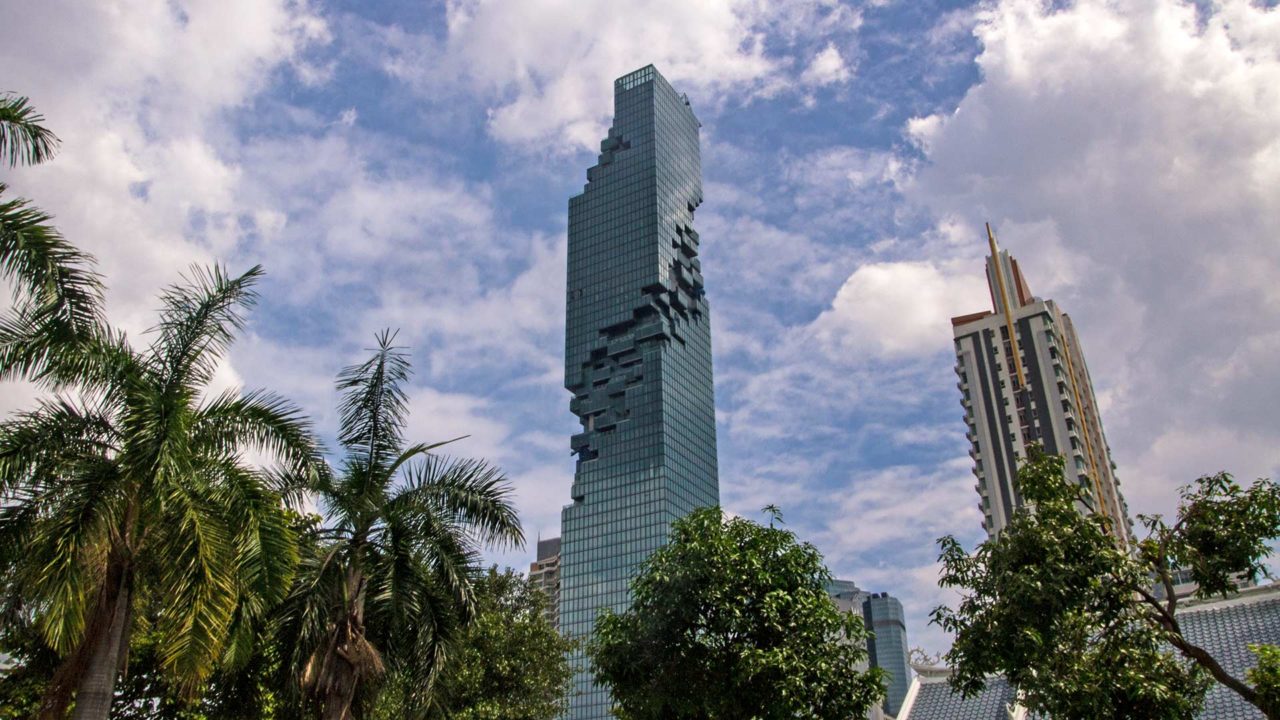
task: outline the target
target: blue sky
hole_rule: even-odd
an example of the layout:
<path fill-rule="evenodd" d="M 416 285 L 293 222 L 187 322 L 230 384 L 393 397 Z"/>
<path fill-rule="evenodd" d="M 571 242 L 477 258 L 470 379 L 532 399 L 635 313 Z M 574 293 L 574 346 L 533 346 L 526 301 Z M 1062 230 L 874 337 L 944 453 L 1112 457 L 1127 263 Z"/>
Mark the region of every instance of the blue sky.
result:
<path fill-rule="evenodd" d="M 159 290 L 193 262 L 267 267 L 262 300 L 218 382 L 275 388 L 301 404 L 330 438 L 335 425 L 333 375 L 362 356 L 378 328 L 397 327 L 415 362 L 410 437 L 427 441 L 469 433 L 457 452 L 491 458 L 510 473 L 529 537 L 555 535 L 573 472 L 567 441 L 575 426 L 561 382 L 566 212 L 611 118 L 611 79 L 652 62 L 690 99 L 703 124 L 704 203 L 697 214 L 713 321 L 722 502 L 749 517 L 769 502 L 782 506 L 788 525 L 819 546 L 836 574 L 904 599 L 912 644 L 941 651 L 948 641 L 925 617 L 947 595 L 936 588 L 936 537 L 952 532 L 971 545 L 982 537 L 954 378 L 948 317 L 985 308 L 982 222 L 991 220 L 1039 295 L 1054 298 L 1077 320 L 1125 494 L 1134 512 L 1171 512 L 1177 486 L 1223 468 L 1245 479 L 1278 475 L 1280 377 L 1280 11 L 1273 2 L 1144 0 L 1034 2 L 639 0 L 626 3 L 544 0 L 355 3 L 233 0 L 88 3 L 54 0 L 8 9 L 0 35 L 3 88 L 29 95 L 65 142 L 53 164 L 6 173 L 13 190 L 54 213 L 64 234 L 96 255 L 110 283 L 110 316 L 136 338 L 150 325 Z M 30 387 L 5 385 L 0 412 L 30 405 Z M 493 557 L 523 567 L 532 550 Z"/>

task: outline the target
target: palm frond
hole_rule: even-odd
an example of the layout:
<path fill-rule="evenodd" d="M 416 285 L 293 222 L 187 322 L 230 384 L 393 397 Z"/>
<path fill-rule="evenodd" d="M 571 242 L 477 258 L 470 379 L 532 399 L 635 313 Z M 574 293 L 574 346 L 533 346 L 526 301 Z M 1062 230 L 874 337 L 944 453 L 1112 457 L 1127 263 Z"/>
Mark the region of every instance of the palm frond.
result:
<path fill-rule="evenodd" d="M 20 163 L 31 165 L 42 163 L 52 157 L 59 143 L 57 136 L 42 125 L 44 117 L 37 112 L 26 97 L 5 93 L 0 96 L 0 162 L 7 154 L 9 166 L 14 167 Z"/>
<path fill-rule="evenodd" d="M 302 672 L 311 657 L 330 640 L 336 626 L 334 618 L 344 616 L 346 609 L 343 602 L 344 560 L 347 545 L 344 539 L 318 548 L 316 554 L 303 557 L 299 565 L 293 588 L 288 596 L 275 611 L 278 638 L 281 644 L 283 684 L 298 703 L 302 703 Z"/>
<path fill-rule="evenodd" d="M 310 420 L 294 405 L 283 398 L 260 389 L 244 394 L 234 390 L 228 390 L 202 405 L 196 412 L 192 428 L 192 446 L 196 452 L 231 453 L 247 448 L 266 452 L 283 461 L 292 473 L 273 475 L 266 479 L 277 481 L 303 482 L 323 464 L 320 446 L 313 434 Z M 281 491 L 290 491 L 298 488 L 276 488 Z"/>
<path fill-rule="evenodd" d="M 209 490 L 206 479 L 187 475 L 156 489 L 163 495 L 163 516 L 157 519 L 154 552 L 164 557 L 155 590 L 159 606 L 160 655 L 163 667 L 186 689 L 190 690 L 209 675 L 221 653 L 239 596 L 235 573 L 236 550 L 230 518 L 225 517 L 221 505 Z"/>
<path fill-rule="evenodd" d="M 0 505 L 0 602 L 11 608 L 15 603 L 29 601 L 30 597 L 25 597 L 25 584 L 20 577 L 30 557 L 29 544 L 32 530 L 40 518 L 41 505 L 37 502 L 25 501 L 15 501 L 11 498 L 6 498 L 6 502 Z M 0 625 L 6 624 L 7 617 L 0 617 Z"/>
<path fill-rule="evenodd" d="M 382 480 L 388 476 L 374 471 L 375 467 L 386 467 L 399 452 L 406 415 L 406 396 L 401 384 L 407 381 L 410 371 L 407 355 L 402 349 L 394 345 L 395 333 L 385 330 L 377 335 L 378 346 L 372 357 L 360 364 L 346 367 L 339 373 L 337 388 L 343 395 L 339 408 L 340 416 L 339 442 L 346 448 L 352 466 L 364 468 L 365 482 L 373 482 L 375 476 Z"/>
<path fill-rule="evenodd" d="M 431 450 L 465 439 L 470 436 L 464 435 L 449 440 L 432 443 L 418 443 L 406 449 L 395 459 L 387 470 L 387 475 L 393 477 L 402 466 L 420 456 L 425 456 L 429 454 Z"/>
<path fill-rule="evenodd" d="M 79 464 L 104 458 L 118 451 L 119 439 L 110 421 L 101 408 L 88 405 L 83 398 L 77 400 L 63 396 L 57 396 L 52 399 L 41 401 L 36 410 L 22 413 L 0 425 L 0 498 L 11 499 L 20 486 L 34 484 L 38 486 L 57 481 Z"/>
<path fill-rule="evenodd" d="M 432 455 L 410 465 L 406 474 L 406 484 L 390 503 L 397 512 L 410 512 L 418 515 L 439 514 L 443 521 L 462 526 L 480 542 L 502 548 L 523 546 L 524 538 L 522 528 L 513 503 L 513 489 L 501 470 L 482 460 L 450 458 Z"/>
<path fill-rule="evenodd" d="M 60 485 L 36 499 L 42 506 L 40 520 L 31 529 L 26 551 L 39 562 L 26 564 L 19 574 L 26 586 L 25 593 L 41 609 L 40 628 L 45 642 L 62 655 L 76 649 L 84 634 L 88 617 L 105 579 L 108 557 L 123 516 L 125 500 L 114 464 L 104 461 L 93 467 L 82 467 L 80 473 L 66 476 Z"/>
<path fill-rule="evenodd" d="M 222 355 L 234 339 L 234 333 L 244 326 L 241 311 L 250 307 L 256 302 L 257 295 L 253 287 L 263 274 L 262 266 L 255 266 L 240 276 L 230 277 L 220 265 L 210 268 L 193 267 L 182 284 L 170 286 L 162 295 L 163 307 L 159 324 L 151 330 L 157 334 L 149 353 L 151 366 L 165 387 L 199 388 L 210 380 Z"/>
<path fill-rule="evenodd" d="M 14 313 L 0 314 L 0 380 L 28 379 L 55 391 L 73 386 L 81 390 L 108 396 L 117 394 L 130 384 L 130 377 L 138 375 L 143 365 L 123 334 L 104 324 L 82 333 L 46 313 L 34 311 L 29 304 Z"/>
<path fill-rule="evenodd" d="M 370 633 L 384 650 L 394 670 L 415 679 L 405 690 L 413 697 L 425 701 L 445 661 L 448 646 L 473 615 L 475 604 L 472 580 L 479 566 L 480 557 L 465 537 L 442 526 L 429 526 L 425 536 L 420 525 L 402 522 L 403 518 L 391 516 L 388 520 L 376 562 L 371 569 L 369 615 Z M 439 536 L 430 536 L 430 530 L 438 531 Z"/>
<path fill-rule="evenodd" d="M 247 608 L 251 617 L 260 618 L 288 594 L 298 560 L 297 541 L 285 514 L 281 496 L 267 489 L 257 474 L 241 466 L 229 455 L 207 472 L 216 476 L 214 496 L 226 517 L 234 519 L 234 541 L 236 556 L 236 565 L 242 590 L 241 604 Z"/>
<path fill-rule="evenodd" d="M 87 332 L 102 320 L 102 285 L 100 276 L 93 270 L 94 258 L 75 248 L 52 226 L 50 216 L 30 205 L 29 201 L 18 198 L 0 203 L 0 276 L 14 280 L 15 300 L 28 300 L 33 306 L 32 316 L 43 316 L 62 324 L 77 334 Z M 8 189 L 0 182 L 0 195 Z"/>
<path fill-rule="evenodd" d="M 411 502 L 403 493 L 389 504 L 386 511 L 383 535 L 388 539 L 396 533 L 407 538 L 423 571 L 429 575 L 434 588 L 449 599 L 438 611 L 457 613 L 464 621 L 469 619 L 474 608 L 474 597 L 472 581 L 480 569 L 481 549 L 474 532 L 436 508 L 417 502 Z M 383 552 L 390 552 L 388 548 L 382 547 Z"/>

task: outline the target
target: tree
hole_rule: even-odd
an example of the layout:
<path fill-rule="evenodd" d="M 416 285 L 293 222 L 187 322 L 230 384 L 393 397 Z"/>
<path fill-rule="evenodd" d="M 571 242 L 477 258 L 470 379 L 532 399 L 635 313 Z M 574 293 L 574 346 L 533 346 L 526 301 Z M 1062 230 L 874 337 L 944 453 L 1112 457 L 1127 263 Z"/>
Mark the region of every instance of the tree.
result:
<path fill-rule="evenodd" d="M 75 377 L 74 394 L 59 394 L 0 426 L 0 587 L 11 605 L 31 615 L 42 641 L 61 658 L 44 697 L 42 715 L 61 718 L 73 697 L 76 718 L 107 718 L 118 676 L 126 665 L 139 603 L 155 603 L 155 643 L 163 672 L 182 690 L 193 692 L 222 659 L 233 666 L 251 654 L 255 622 L 288 592 L 297 556 L 282 501 L 302 477 L 318 469 L 319 453 L 306 422 L 292 405 L 271 393 L 229 391 L 205 397 L 215 368 L 242 323 L 242 310 L 254 302 L 253 285 L 262 273 L 258 267 L 232 278 L 219 269 L 193 271 L 188 281 L 164 292 L 161 317 L 146 351 L 135 350 L 122 335 L 105 330 L 50 355 L 50 368 L 67 381 Z M 246 450 L 276 462 L 263 469 L 245 461 Z"/>
<path fill-rule="evenodd" d="M 858 672 L 856 667 L 866 659 L 866 634 L 860 617 L 839 611 L 826 592 L 829 575 L 816 548 L 783 529 L 762 526 L 741 518 L 724 520 L 719 508 L 699 509 L 673 524 L 669 544 L 651 554 L 632 584 L 632 606 L 622 614 L 602 612 L 589 650 L 598 683 L 611 686 L 618 716 L 627 720 L 779 720 L 783 719 L 844 720 L 865 715 L 885 694 L 880 669 Z"/>
<path fill-rule="evenodd" d="M 500 471 L 482 461 L 445 459 L 428 452 L 445 443 L 405 445 L 402 435 L 407 416 L 404 388 L 410 371 L 407 355 L 393 344 L 394 335 L 383 331 L 371 359 L 341 371 L 337 385 L 342 394 L 339 440 L 346 452 L 337 478 L 324 477 L 315 489 L 331 523 L 320 531 L 318 557 L 302 562 L 297 583 L 281 611 L 286 665 L 294 674 L 296 687 L 325 720 L 342 720 L 363 714 L 385 672 L 404 680 L 409 706 L 423 707 L 449 642 L 474 611 L 473 577 L 478 573 L 479 549 L 484 544 L 503 546 L 523 544 L 522 529 L 510 500 L 511 488 Z"/>
<path fill-rule="evenodd" d="M 575 645 L 560 636 L 546 616 L 548 598 L 541 590 L 510 569 L 500 573 L 495 566 L 475 583 L 476 610 L 474 619 L 449 646 L 447 657 L 433 692 L 434 717 L 451 720 L 551 720 L 559 716 L 565 708 L 571 674 L 566 655 Z"/>
<path fill-rule="evenodd" d="M 1017 487 L 1027 504 L 998 536 L 982 544 L 969 556 L 952 536 L 941 539 L 942 585 L 962 590 L 959 608 L 939 607 L 932 620 L 956 636 L 946 659 L 953 668 L 952 686 L 966 694 L 979 692 L 990 674 L 1002 674 L 1021 691 L 1024 703 L 1031 711 L 1057 718 L 1186 718 L 1197 714 L 1212 677 L 1276 719 L 1260 689 L 1280 686 L 1263 668 L 1253 687 L 1229 675 L 1209 653 L 1182 635 L 1170 571 L 1176 567 L 1190 568 L 1200 598 L 1236 591 L 1238 577 L 1257 578 L 1269 551 L 1265 541 L 1280 535 L 1280 487 L 1263 479 L 1245 491 L 1225 474 L 1202 478 L 1182 490 L 1177 523 L 1168 527 L 1159 516 L 1141 517 L 1150 534 L 1133 554 L 1116 546 L 1104 516 L 1079 512 L 1092 501 L 1086 489 L 1064 480 L 1063 458 L 1034 451 L 1018 472 Z M 1151 591 L 1153 579 L 1166 589 L 1163 600 Z"/>
<path fill-rule="evenodd" d="M 273 632 L 267 623 L 260 626 L 253 640 L 251 657 L 237 665 L 221 664 L 193 696 L 174 684 L 163 668 L 159 647 L 160 637 L 154 630 L 156 604 L 142 599 L 131 637 L 129 667 L 117 685 L 112 710 L 112 720 L 238 720 L 249 717 L 258 720 L 292 720 L 299 715 L 283 703 L 278 684 L 281 655 Z M 49 681 L 58 666 L 58 657 L 43 643 L 33 622 L 27 616 L 11 614 L 5 618 L 0 635 L 0 652 L 7 656 L 9 667 L 0 672 L 0 720 L 18 720 L 37 716 Z M 304 540 L 320 518 L 286 510 L 292 530 Z M 301 555 L 315 550 L 303 542 L 298 549 Z"/>
<path fill-rule="evenodd" d="M 91 269 L 93 258 L 75 248 L 53 228 L 50 217 L 23 198 L 0 200 L 0 277 L 14 282 L 14 307 L 0 318 L 0 380 L 18 377 L 40 378 L 50 356 L 58 354 L 65 346 L 96 334 L 100 330 L 102 287 L 99 276 Z M 0 163 L 6 156 L 10 167 L 39 164 L 51 158 L 58 144 L 56 136 L 41 124 L 44 120 L 24 97 L 0 93 Z M 0 182 L 0 197 L 9 189 Z"/>

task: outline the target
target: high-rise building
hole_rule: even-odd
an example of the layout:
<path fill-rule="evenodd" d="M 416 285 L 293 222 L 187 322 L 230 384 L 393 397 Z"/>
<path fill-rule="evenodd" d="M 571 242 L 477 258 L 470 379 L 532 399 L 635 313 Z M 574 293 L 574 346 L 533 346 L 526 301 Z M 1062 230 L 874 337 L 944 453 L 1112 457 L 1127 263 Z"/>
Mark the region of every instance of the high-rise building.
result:
<path fill-rule="evenodd" d="M 700 239 L 692 227 L 695 209 L 702 201 L 698 121 L 688 104 L 651 65 L 614 81 L 614 122 L 602 144 L 597 164 L 588 170 L 584 192 L 569 201 L 565 387 L 574 394 L 569 407 L 581 421 L 582 431 L 571 438 L 571 450 L 578 456 L 571 502 L 562 513 L 560 629 L 569 637 L 583 639 L 591 634 L 597 613 L 606 608 L 622 611 L 630 604 L 629 583 L 642 561 L 667 540 L 670 524 L 699 507 L 719 504 L 709 313 L 698 256 Z M 581 649 L 571 659 L 576 673 L 567 717 L 576 720 L 609 718 L 611 700 L 606 688 L 597 687 Z"/>
<path fill-rule="evenodd" d="M 1070 318 L 1052 301 L 1033 296 L 1015 258 L 998 249 L 989 225 L 987 229 L 991 255 L 987 260 L 987 278 L 994 309 L 952 318 L 957 363 L 955 367 L 970 443 L 984 527 L 992 538 L 1008 524 L 1022 500 L 1013 482 L 1019 461 L 1026 458 L 1029 445 L 1040 444 L 1049 453 L 1066 456 L 1066 479 L 1088 489 L 1091 509 L 1111 519 L 1111 532 L 1126 547 L 1131 541 L 1132 527 L 1103 430 L 1092 385 L 1079 340 Z"/>
<path fill-rule="evenodd" d="M 886 673 L 886 695 L 883 705 L 885 712 L 892 716 L 896 716 L 910 685 L 911 677 L 904 610 L 900 601 L 887 593 L 873 593 L 863 600 L 862 609 L 865 626 L 874 634 L 868 645 L 869 661 L 871 666 L 883 669 Z"/>
<path fill-rule="evenodd" d="M 910 686 L 912 677 L 909 665 L 909 653 L 904 612 L 901 602 L 886 592 L 871 593 L 861 589 L 852 581 L 837 579 L 828 584 L 827 591 L 841 612 L 854 612 L 862 617 L 866 628 L 873 635 L 867 645 L 868 657 L 866 662 L 850 671 L 864 671 L 869 667 L 881 668 L 886 674 L 886 695 L 881 708 L 891 716 L 896 716 Z"/>
<path fill-rule="evenodd" d="M 546 615 L 549 622 L 558 630 L 559 626 L 560 578 L 560 537 L 538 540 L 536 560 L 530 565 L 529 578 L 530 583 L 542 591 L 547 597 Z"/>

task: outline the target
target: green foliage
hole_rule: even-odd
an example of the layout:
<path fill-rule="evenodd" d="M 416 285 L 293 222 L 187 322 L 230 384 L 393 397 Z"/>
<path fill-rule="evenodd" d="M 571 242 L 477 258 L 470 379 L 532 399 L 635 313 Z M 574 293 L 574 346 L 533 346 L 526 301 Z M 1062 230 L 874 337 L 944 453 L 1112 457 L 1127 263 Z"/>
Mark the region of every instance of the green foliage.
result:
<path fill-rule="evenodd" d="M 7 657 L 8 667 L 0 672 L 0 720 L 22 720 L 36 716 L 49 681 L 59 663 L 59 657 L 42 642 L 29 613 L 12 607 L 6 613 L 0 626 L 0 652 Z"/>
<path fill-rule="evenodd" d="M 15 167 L 20 164 L 33 165 L 42 163 L 52 156 L 58 144 L 58 138 L 42 124 L 45 118 L 36 111 L 27 98 L 10 93 L 2 93 L 0 97 L 0 163 L 7 154 L 9 167 Z"/>
<path fill-rule="evenodd" d="M 510 569 L 500 574 L 495 567 L 475 583 L 476 607 L 475 618 L 449 646 L 441 675 L 435 687 L 436 702 L 440 707 L 439 717 L 454 720 L 551 720 L 564 711 L 571 674 L 566 656 L 574 644 L 561 637 L 546 616 L 548 599 L 543 592 Z"/>
<path fill-rule="evenodd" d="M 76 392 L 43 400 L 37 407 L 0 425 L 0 591 L 11 603 L 29 609 L 42 641 L 64 660 L 50 688 L 52 708 L 64 706 L 78 682 L 95 668 L 105 667 L 94 651 L 105 643 L 127 654 L 134 607 L 153 604 L 156 650 L 162 670 L 181 690 L 194 692 L 224 657 L 236 665 L 236 652 L 250 646 L 256 623 L 287 593 L 297 559 L 294 536 L 282 500 L 319 467 L 319 452 L 306 422 L 294 407 L 269 393 L 227 394 L 204 400 L 209 381 L 253 300 L 258 267 L 234 278 L 217 269 L 194 271 L 186 283 L 170 287 L 149 347 L 141 352 L 105 327 L 46 353 L 44 372 Z M 276 465 L 262 469 L 244 461 L 244 451 L 256 451 Z"/>
<path fill-rule="evenodd" d="M 52 225 L 50 217 L 23 198 L 0 200 L 0 277 L 12 283 L 14 307 L 0 317 L 0 380 L 17 378 L 41 379 L 47 361 L 61 349 L 95 335 L 101 322 L 102 284 L 92 267 L 94 258 L 74 248 Z M 19 164 L 38 164 L 51 158 L 58 139 L 42 125 L 43 119 L 24 97 L 0 93 L 0 163 L 7 155 L 10 168 Z M 0 182 L 0 197 L 9 189 Z"/>
<path fill-rule="evenodd" d="M 1186 718 L 1197 714 L 1209 684 L 1216 679 L 1257 706 L 1258 693 L 1226 673 L 1208 653 L 1185 639 L 1178 623 L 1169 572 L 1177 564 L 1192 569 L 1201 597 L 1235 590 L 1235 578 L 1260 573 L 1268 539 L 1280 534 L 1280 496 L 1268 480 L 1244 492 L 1224 474 L 1198 480 L 1194 486 L 1183 489 L 1178 523 L 1169 528 L 1157 517 L 1143 519 L 1152 532 L 1135 554 L 1118 547 L 1108 533 L 1105 519 L 1078 511 L 1088 500 L 1086 491 L 1065 481 L 1062 458 L 1034 452 L 1018 473 L 1018 488 L 1027 503 L 1000 534 L 968 555 L 953 537 L 941 538 L 942 586 L 961 590 L 959 608 L 939 607 L 932 620 L 955 636 L 947 661 L 953 667 L 952 686 L 967 695 L 980 691 L 991 674 L 1002 674 L 1021 690 L 1024 706 L 1054 718 Z M 1158 600 L 1150 590 L 1153 576 L 1167 586 L 1166 598 Z"/>
<path fill-rule="evenodd" d="M 304 557 L 295 586 L 279 612 L 284 663 L 296 700 L 329 717 L 340 717 L 351 708 L 358 714 L 374 706 L 382 680 L 407 708 L 424 708 L 449 643 L 475 613 L 474 583 L 482 545 L 507 546 L 524 542 L 520 524 L 511 503 L 511 488 L 500 471 L 482 461 L 446 459 L 429 453 L 443 443 L 406 445 L 401 434 L 408 416 L 403 386 L 409 376 L 409 360 L 390 332 L 383 332 L 370 360 L 344 369 L 337 380 L 341 399 L 339 439 L 345 451 L 339 477 L 322 476 L 313 488 L 326 509 L 327 524 L 315 533 L 316 554 Z"/>
<path fill-rule="evenodd" d="M 855 668 L 866 659 L 864 626 L 857 615 L 840 613 L 825 591 L 830 577 L 815 547 L 798 541 L 793 533 L 738 518 L 723 521 L 720 509 L 707 507 L 673 524 L 670 543 L 654 552 L 632 585 L 633 606 L 623 614 L 603 612 L 589 649 L 598 682 L 612 686 L 619 716 L 625 720 L 728 720 L 800 718 L 839 720 L 863 716 L 884 696 L 882 673 L 877 669 L 859 673 Z"/>
<path fill-rule="evenodd" d="M 1247 647 L 1259 658 L 1256 666 L 1248 671 L 1246 678 L 1256 689 L 1259 696 L 1260 704 L 1272 715 L 1280 714 L 1280 647 L 1271 645 L 1251 644 Z"/>
<path fill-rule="evenodd" d="M 474 583 L 476 609 L 474 619 L 449 643 L 440 675 L 433 688 L 430 703 L 415 707 L 407 699 L 409 684 L 401 674 L 387 679 L 369 720 L 399 720 L 417 717 L 442 720 L 552 720 L 564 710 L 571 676 L 566 654 L 574 644 L 560 636 L 545 615 L 547 599 L 543 593 L 511 569 L 499 573 L 495 566 Z"/>
<path fill-rule="evenodd" d="M 1198 478 L 1193 485 L 1182 488 L 1177 520 L 1171 528 L 1158 516 L 1141 516 L 1151 535 L 1141 544 L 1142 558 L 1165 576 L 1173 566 L 1190 569 L 1200 597 L 1228 594 L 1238 589 L 1237 579 L 1244 578 L 1254 582 L 1265 573 L 1264 561 L 1270 553 L 1268 541 L 1280 535 L 1280 487 L 1268 480 L 1259 480 L 1246 490 L 1240 487 L 1228 473 Z"/>

